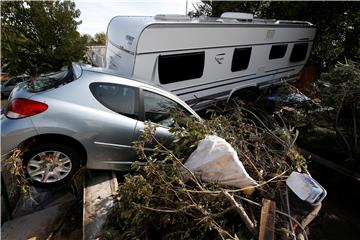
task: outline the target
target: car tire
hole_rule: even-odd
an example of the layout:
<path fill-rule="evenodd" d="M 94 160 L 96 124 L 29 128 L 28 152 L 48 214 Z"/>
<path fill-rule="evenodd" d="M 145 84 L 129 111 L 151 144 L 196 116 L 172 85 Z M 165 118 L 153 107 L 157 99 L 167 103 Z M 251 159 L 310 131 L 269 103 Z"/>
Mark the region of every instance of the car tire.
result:
<path fill-rule="evenodd" d="M 80 154 L 71 147 L 61 143 L 38 143 L 32 146 L 23 156 L 23 168 L 26 176 L 31 184 L 35 186 L 50 188 L 60 186 L 66 184 L 72 177 L 80 167 Z"/>
<path fill-rule="evenodd" d="M 3 94 L 5 93 L 1 93 L 1 100 L 4 100 L 8 98 Z"/>

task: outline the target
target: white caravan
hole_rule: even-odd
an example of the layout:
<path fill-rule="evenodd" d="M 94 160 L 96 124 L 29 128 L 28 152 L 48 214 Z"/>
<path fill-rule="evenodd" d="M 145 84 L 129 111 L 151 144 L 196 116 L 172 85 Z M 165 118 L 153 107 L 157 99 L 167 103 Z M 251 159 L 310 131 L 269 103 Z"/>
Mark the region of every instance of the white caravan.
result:
<path fill-rule="evenodd" d="M 301 71 L 309 56 L 315 35 L 316 30 L 315 26 L 308 22 L 298 21 L 255 19 L 252 14 L 238 13 L 225 13 L 219 18 L 200 17 L 195 19 L 179 15 L 157 15 L 153 17 L 127 17 L 121 16 L 115 17 L 110 21 L 107 31 L 106 67 L 133 78 L 159 85 L 178 96 L 197 110 L 204 108 L 215 100 L 228 100 L 242 89 L 251 87 L 260 88 L 285 81 L 294 81 L 298 79 Z"/>

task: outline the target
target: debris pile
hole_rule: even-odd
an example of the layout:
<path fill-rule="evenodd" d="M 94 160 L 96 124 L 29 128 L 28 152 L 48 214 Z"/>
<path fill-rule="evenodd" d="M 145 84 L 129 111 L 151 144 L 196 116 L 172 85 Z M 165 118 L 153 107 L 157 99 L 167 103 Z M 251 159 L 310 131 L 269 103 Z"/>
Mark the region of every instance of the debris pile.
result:
<path fill-rule="evenodd" d="M 286 180 L 293 171 L 308 173 L 306 167 L 306 159 L 298 153 L 295 142 L 299 133 L 278 120 L 282 116 L 274 116 L 264 121 L 251 111 L 235 104 L 237 106 L 220 114 L 214 113 L 209 120 L 200 121 L 177 115 L 177 121 L 170 130 L 175 135 L 172 145 L 165 144 L 162 140 L 155 137 L 156 127 L 149 123 L 145 129 L 140 140 L 134 143 L 140 160 L 133 164 L 133 172 L 125 176 L 124 182 L 120 184 L 116 202 L 108 217 L 108 226 L 103 235 L 103 239 L 254 239 L 307 239 L 308 232 L 305 228 L 320 210 L 321 204 L 314 208 L 309 204 L 300 200 L 287 188 Z M 232 146 L 246 171 L 248 183 L 243 187 L 235 187 L 233 183 L 229 185 L 221 178 L 206 178 L 206 171 L 197 171 L 193 163 L 187 161 L 191 155 L 199 146 L 199 142 L 211 136 L 216 136 L 223 139 Z M 220 176 L 226 177 L 221 166 L 212 168 L 212 177 L 217 170 Z M 154 146 L 154 151 L 149 153 L 148 146 Z"/>

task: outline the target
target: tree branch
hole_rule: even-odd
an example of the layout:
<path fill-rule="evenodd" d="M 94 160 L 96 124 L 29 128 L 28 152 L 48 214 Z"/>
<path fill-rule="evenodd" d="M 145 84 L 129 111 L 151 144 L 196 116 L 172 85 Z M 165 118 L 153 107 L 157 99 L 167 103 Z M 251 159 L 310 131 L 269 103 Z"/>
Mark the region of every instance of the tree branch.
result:
<path fill-rule="evenodd" d="M 236 209 L 239 214 L 241 218 L 244 222 L 249 231 L 255 235 L 256 236 L 258 234 L 254 224 L 250 219 L 242 205 L 236 201 L 232 195 L 231 195 L 226 191 L 224 191 L 223 194 L 231 203 L 232 205 L 236 207 Z"/>

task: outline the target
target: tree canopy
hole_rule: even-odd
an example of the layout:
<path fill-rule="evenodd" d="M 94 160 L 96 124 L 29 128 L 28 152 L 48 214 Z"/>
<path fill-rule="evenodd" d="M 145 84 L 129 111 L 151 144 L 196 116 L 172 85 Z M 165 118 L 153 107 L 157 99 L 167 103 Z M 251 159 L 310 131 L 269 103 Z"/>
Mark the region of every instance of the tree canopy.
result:
<path fill-rule="evenodd" d="M 98 45 L 105 45 L 106 43 L 106 34 L 102 32 L 100 33 L 96 33 L 94 37 L 95 41 Z"/>
<path fill-rule="evenodd" d="M 327 69 L 335 65 L 338 61 L 342 62 L 346 59 L 351 59 L 358 62 L 360 61 L 360 2 L 343 2 L 323 1 L 319 2 L 307 1 L 296 2 L 260 1 L 257 2 L 253 1 L 237 2 L 203 1 L 203 3 L 199 4 L 196 11 L 190 14 L 197 16 L 202 15 L 208 15 L 218 17 L 224 12 L 232 11 L 253 13 L 262 18 L 270 18 L 290 20 L 298 20 L 309 21 L 317 26 L 317 32 L 313 47 L 313 50 L 310 58 L 310 62 Z"/>
<path fill-rule="evenodd" d="M 80 10 L 76 9 L 75 3 L 70 1 L 7 1 L 1 3 L 1 48 L 2 54 L 1 58 L 3 70 L 13 74 L 28 73 L 32 75 L 45 71 L 55 70 L 72 61 L 77 61 L 83 58 L 86 47 L 86 39 L 77 32 L 77 26 L 82 22 L 76 20 L 80 15 Z"/>
<path fill-rule="evenodd" d="M 90 34 L 85 34 L 82 36 L 86 38 L 87 45 L 93 46 L 94 45 L 106 45 L 106 34 L 103 32 L 99 32 L 101 33 L 96 33 L 93 38 Z"/>

